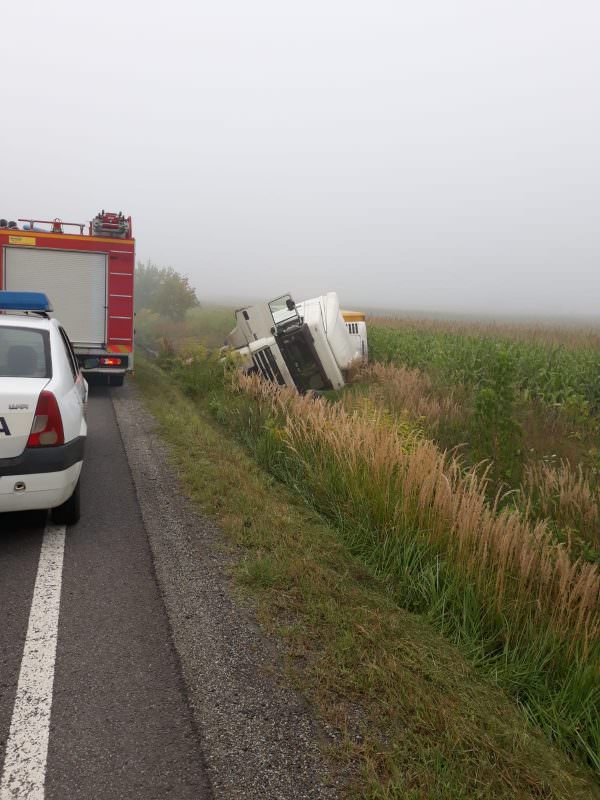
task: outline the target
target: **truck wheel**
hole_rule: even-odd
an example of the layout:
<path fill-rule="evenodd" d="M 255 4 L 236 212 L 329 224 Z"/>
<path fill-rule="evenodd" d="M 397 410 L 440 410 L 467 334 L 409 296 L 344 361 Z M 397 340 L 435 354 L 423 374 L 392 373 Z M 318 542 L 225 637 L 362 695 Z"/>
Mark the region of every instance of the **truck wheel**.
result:
<path fill-rule="evenodd" d="M 109 386 L 122 386 L 124 382 L 124 374 L 120 373 L 122 374 L 109 375 Z"/>
<path fill-rule="evenodd" d="M 79 521 L 80 517 L 80 483 L 78 481 L 71 497 L 61 505 L 51 510 L 52 521 L 56 524 L 73 525 Z"/>

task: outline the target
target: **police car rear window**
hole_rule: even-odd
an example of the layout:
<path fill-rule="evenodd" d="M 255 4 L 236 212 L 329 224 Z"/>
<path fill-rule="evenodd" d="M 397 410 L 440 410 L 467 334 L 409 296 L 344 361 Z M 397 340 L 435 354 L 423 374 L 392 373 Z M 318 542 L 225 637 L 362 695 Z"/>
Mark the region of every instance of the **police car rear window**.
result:
<path fill-rule="evenodd" d="M 0 326 L 0 377 L 23 378 L 51 378 L 51 371 L 49 337 L 46 331 L 21 327 Z"/>

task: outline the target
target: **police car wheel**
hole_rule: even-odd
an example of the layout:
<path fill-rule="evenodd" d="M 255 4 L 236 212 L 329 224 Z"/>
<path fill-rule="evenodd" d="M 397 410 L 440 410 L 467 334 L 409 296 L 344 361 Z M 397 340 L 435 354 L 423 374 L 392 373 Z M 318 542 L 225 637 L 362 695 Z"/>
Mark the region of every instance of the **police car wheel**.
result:
<path fill-rule="evenodd" d="M 56 524 L 73 525 L 80 521 L 80 485 L 78 481 L 74 491 L 70 498 L 61 505 L 51 510 L 52 521 Z"/>

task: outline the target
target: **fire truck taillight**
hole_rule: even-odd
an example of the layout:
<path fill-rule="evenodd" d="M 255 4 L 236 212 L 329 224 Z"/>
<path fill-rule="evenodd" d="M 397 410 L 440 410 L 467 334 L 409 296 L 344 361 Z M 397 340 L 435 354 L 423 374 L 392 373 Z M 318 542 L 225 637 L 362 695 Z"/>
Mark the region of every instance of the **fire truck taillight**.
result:
<path fill-rule="evenodd" d="M 100 366 L 108 366 L 110 367 L 115 366 L 120 366 L 122 362 L 121 358 L 107 357 L 100 357 Z"/>

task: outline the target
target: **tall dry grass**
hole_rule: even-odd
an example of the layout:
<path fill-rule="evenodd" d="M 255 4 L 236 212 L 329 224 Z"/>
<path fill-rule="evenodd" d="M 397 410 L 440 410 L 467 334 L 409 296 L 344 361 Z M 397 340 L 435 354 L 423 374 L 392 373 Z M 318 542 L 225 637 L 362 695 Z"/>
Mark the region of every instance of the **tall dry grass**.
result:
<path fill-rule="evenodd" d="M 449 389 L 443 393 L 437 392 L 429 375 L 417 369 L 376 362 L 372 364 L 363 364 L 354 377 L 355 382 L 369 384 L 369 394 L 373 401 L 381 404 L 400 417 L 407 416 L 415 421 L 426 421 L 429 431 L 435 431 L 442 425 L 452 425 L 463 421 L 467 412 L 457 397 L 455 390 Z M 354 401 L 353 394 L 346 394 L 342 401 L 346 408 L 352 409 Z"/>
<path fill-rule="evenodd" d="M 353 387 L 339 399 L 346 410 L 351 411 L 363 405 L 366 399 L 376 407 L 387 410 L 399 420 L 411 420 L 422 426 L 441 448 L 453 449 L 468 442 L 471 433 L 469 429 L 472 401 L 470 396 L 460 387 L 450 385 L 441 387 L 427 373 L 415 368 L 377 362 L 363 365 L 355 373 Z M 565 534 L 574 533 L 578 542 L 600 549 L 600 488 L 593 469 L 586 469 L 580 464 L 572 465 L 573 459 L 562 458 L 556 463 L 534 457 L 533 441 L 527 437 L 531 426 L 525 429 L 523 478 L 520 487 L 516 483 L 512 488 L 519 489 L 520 497 L 529 517 L 549 520 Z M 554 430 L 561 422 L 560 409 L 554 408 L 542 412 L 538 411 L 537 422 L 542 428 L 538 435 L 544 445 L 560 452 L 562 443 L 572 444 L 571 450 L 576 452 L 573 438 L 564 427 Z M 499 488 L 488 484 L 488 496 Z"/>
<path fill-rule="evenodd" d="M 567 462 L 563 461 L 556 465 L 541 461 L 527 464 L 524 471 L 524 492 L 527 500 L 535 505 L 537 513 L 554 520 L 565 529 L 576 530 L 600 549 L 600 490 L 585 473 L 581 465 L 574 468 Z"/>
<path fill-rule="evenodd" d="M 416 437 L 406 442 L 397 430 L 351 413 L 338 404 L 280 389 L 256 377 L 236 373 L 235 378 L 240 388 L 284 420 L 283 436 L 291 449 L 304 457 L 317 485 L 319 472 L 326 473 L 335 465 L 337 475 L 346 479 L 348 487 L 365 498 L 379 529 L 423 531 L 431 542 L 440 545 L 453 556 L 457 567 L 486 592 L 490 589 L 490 572 L 493 576 L 494 604 L 498 610 L 506 603 L 536 623 L 549 625 L 558 638 L 584 653 L 600 638 L 600 575 L 596 565 L 570 559 L 567 549 L 550 535 L 544 522 L 530 523 L 517 511 L 506 509 L 498 513 L 487 501 L 484 489 L 485 476 L 475 471 L 465 473 L 458 458 L 442 452 L 429 440 Z"/>
<path fill-rule="evenodd" d="M 456 456 L 441 452 L 432 441 L 390 425 L 382 411 L 362 414 L 359 406 L 351 410 L 311 396 L 301 396 L 250 376 L 234 375 L 237 389 L 250 396 L 273 422 L 267 427 L 275 448 L 284 446 L 287 462 L 276 461 L 276 468 L 296 470 L 289 481 L 300 488 L 317 508 L 354 535 L 354 544 L 385 574 L 391 574 L 401 589 L 400 596 L 408 607 L 427 613 L 453 640 L 467 642 L 479 662 L 488 664 L 501 683 L 515 693 L 529 713 L 569 749 L 581 751 L 600 769 L 600 698 L 597 687 L 600 662 L 600 576 L 596 565 L 572 559 L 566 546 L 555 541 L 544 521 L 535 522 L 513 509 L 500 509 L 486 500 L 485 476 L 476 471 L 465 471 Z"/>

